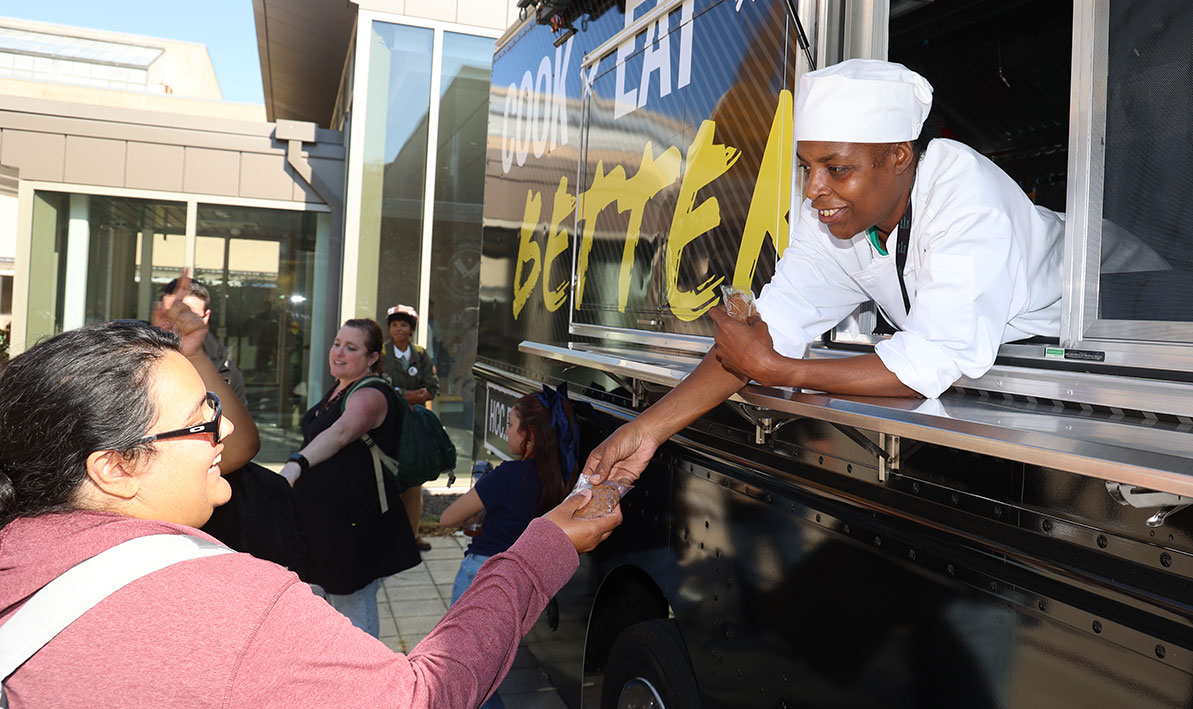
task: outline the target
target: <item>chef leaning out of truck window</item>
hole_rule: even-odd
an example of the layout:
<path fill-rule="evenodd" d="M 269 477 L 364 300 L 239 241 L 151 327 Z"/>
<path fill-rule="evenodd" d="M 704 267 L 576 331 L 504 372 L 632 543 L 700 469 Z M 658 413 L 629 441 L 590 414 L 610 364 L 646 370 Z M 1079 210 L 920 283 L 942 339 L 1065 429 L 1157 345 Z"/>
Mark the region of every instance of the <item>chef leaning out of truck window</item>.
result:
<path fill-rule="evenodd" d="M 752 380 L 764 385 L 791 386 L 844 394 L 936 397 L 962 376 L 980 377 L 992 366 L 1000 343 L 1059 334 L 1063 221 L 1055 212 L 1034 205 L 1010 177 L 978 152 L 955 141 L 920 134 L 932 105 L 932 87 L 922 76 L 897 63 L 856 59 L 805 74 L 800 80 L 795 112 L 796 155 L 805 175 L 804 200 L 775 275 L 757 299 L 758 315 L 739 323 L 719 307 L 709 312 L 717 324 L 716 344 L 695 370 L 669 394 L 616 432 L 592 453 L 585 471 L 636 479 L 658 445 Z M 897 331 L 870 354 L 840 359 L 803 359 L 810 342 L 836 325 L 860 304 L 873 300 Z"/>

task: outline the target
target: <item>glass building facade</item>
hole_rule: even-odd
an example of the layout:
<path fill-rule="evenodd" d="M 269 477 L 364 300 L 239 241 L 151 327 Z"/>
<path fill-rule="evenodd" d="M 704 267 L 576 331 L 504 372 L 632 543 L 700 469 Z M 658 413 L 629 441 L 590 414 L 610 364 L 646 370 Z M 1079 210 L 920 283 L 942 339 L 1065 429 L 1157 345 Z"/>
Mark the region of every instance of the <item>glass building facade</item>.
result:
<path fill-rule="evenodd" d="M 459 474 L 471 465 L 475 390 L 471 369 L 476 356 L 480 255 L 491 57 L 507 8 L 480 11 L 485 27 L 361 8 L 356 14 L 327 132 L 295 118 L 271 125 L 223 127 L 208 135 L 164 118 L 160 134 L 138 130 L 138 115 L 113 123 L 105 116 L 89 117 L 83 134 L 28 134 L 2 123 L 6 163 L 20 169 L 20 231 L 28 236 L 27 273 L 14 302 L 24 315 L 14 336 L 19 350 L 63 330 L 114 318 L 149 318 L 163 286 L 188 266 L 211 293 L 211 328 L 245 378 L 247 402 L 262 434 L 261 464 L 276 465 L 301 446 L 298 419 L 330 386 L 326 352 L 339 323 L 351 317 L 369 317 L 385 326 L 386 309 L 401 303 L 415 307 L 420 315 L 415 342 L 430 351 L 441 385 L 431 405 L 457 444 Z M 0 77 L 12 52 L 108 65 L 152 62 L 151 53 L 116 53 L 116 43 L 66 41 L 51 46 L 35 31 L 0 33 Z"/>
<path fill-rule="evenodd" d="M 274 464 L 302 445 L 297 425 L 312 387 L 321 391 L 327 363 L 320 343 L 313 354 L 312 341 L 321 342 L 314 316 L 317 282 L 325 281 L 328 213 L 294 209 L 276 209 L 39 190 L 33 193 L 30 281 L 34 290 L 28 310 L 27 338 L 29 342 L 76 327 L 121 318 L 148 319 L 165 286 L 187 266 L 210 293 L 210 327 L 244 377 L 247 403 L 260 431 L 263 445 L 257 461 Z M 188 236 L 187 221 L 194 219 L 194 236 Z"/>
<path fill-rule="evenodd" d="M 466 473 L 471 463 L 474 387 L 471 370 L 476 351 L 477 313 L 489 84 L 495 34 L 485 37 L 436 23 L 422 25 L 363 16 L 357 30 L 354 76 L 357 88 L 346 119 L 349 138 L 349 198 L 345 241 L 355 245 L 355 278 L 346 262 L 343 317 L 372 317 L 384 326 L 386 309 L 400 303 L 416 307 L 420 317 L 415 341 L 429 350 L 437 370 L 441 388 L 432 406 L 456 443 L 459 454 L 457 473 Z"/>

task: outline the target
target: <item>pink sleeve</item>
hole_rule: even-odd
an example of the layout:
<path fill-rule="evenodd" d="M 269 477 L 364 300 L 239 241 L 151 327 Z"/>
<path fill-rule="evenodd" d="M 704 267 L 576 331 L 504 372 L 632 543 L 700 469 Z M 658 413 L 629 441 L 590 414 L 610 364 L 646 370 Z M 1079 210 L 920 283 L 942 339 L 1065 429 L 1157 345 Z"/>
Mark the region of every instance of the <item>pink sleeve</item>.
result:
<path fill-rule="evenodd" d="M 536 518 L 509 551 L 495 556 L 481 569 L 470 589 L 408 656 L 390 651 L 383 643 L 357 629 L 300 583 L 285 588 L 244 653 L 234 674 L 231 705 L 295 705 L 442 707 L 476 706 L 496 688 L 511 666 L 520 640 L 529 631 L 552 596 L 566 583 L 578 566 L 578 556 L 568 537 L 555 524 Z"/>

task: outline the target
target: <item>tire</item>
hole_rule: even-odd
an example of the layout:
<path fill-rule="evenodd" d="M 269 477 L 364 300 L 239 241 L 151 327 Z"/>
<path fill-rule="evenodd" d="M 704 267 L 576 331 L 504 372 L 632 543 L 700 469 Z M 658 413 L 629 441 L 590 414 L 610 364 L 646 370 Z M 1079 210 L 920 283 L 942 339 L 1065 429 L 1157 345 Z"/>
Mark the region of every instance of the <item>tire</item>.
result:
<path fill-rule="evenodd" d="M 682 638 L 674 621 L 657 619 L 643 622 L 630 626 L 620 633 L 611 648 L 603 679 L 600 705 L 602 709 L 699 709 L 701 704 L 694 674 Z"/>

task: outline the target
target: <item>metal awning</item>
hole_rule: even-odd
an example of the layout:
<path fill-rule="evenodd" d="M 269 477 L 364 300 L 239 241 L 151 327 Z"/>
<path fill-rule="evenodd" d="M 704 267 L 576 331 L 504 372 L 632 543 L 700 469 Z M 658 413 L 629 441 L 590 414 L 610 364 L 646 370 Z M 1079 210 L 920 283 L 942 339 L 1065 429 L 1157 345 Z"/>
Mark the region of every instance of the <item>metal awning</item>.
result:
<path fill-rule="evenodd" d="M 324 128 L 329 128 L 358 10 L 357 5 L 349 0 L 253 0 L 253 4 L 267 118 L 271 123 L 281 119 L 312 122 Z"/>

